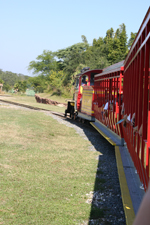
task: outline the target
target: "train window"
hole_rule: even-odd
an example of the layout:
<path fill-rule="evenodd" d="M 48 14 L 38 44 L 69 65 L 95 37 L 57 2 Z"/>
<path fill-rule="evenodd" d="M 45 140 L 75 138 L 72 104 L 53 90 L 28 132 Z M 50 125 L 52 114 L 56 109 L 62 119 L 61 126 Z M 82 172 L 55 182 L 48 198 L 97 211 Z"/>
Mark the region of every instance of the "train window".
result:
<path fill-rule="evenodd" d="M 87 77 L 86 75 L 82 77 L 82 86 L 85 85 L 87 85 L 88 79 L 88 75 Z"/>
<path fill-rule="evenodd" d="M 94 77 L 95 73 L 91 73 L 90 82 L 91 87 L 93 84 L 94 86 Z"/>
<path fill-rule="evenodd" d="M 90 84 L 91 86 L 94 85 L 94 75 L 98 74 L 96 73 L 91 73 Z"/>

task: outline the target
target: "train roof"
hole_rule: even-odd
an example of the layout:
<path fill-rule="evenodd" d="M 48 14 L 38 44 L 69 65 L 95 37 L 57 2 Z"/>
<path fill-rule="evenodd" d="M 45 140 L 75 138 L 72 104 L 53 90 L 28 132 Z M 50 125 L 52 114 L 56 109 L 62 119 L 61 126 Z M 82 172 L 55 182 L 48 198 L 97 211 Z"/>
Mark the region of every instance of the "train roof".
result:
<path fill-rule="evenodd" d="M 83 74 L 81 73 L 77 74 L 75 77 L 77 78 L 81 76 Z"/>
<path fill-rule="evenodd" d="M 119 62 L 108 67 L 104 68 L 102 73 L 95 75 L 95 77 L 104 76 L 102 75 L 108 74 L 119 71 L 123 71 L 124 69 L 124 60 L 120 62 Z"/>
<path fill-rule="evenodd" d="M 101 73 L 102 71 L 102 69 L 95 69 L 91 70 L 87 70 L 82 73 L 77 74 L 76 77 L 77 78 L 81 76 L 82 75 L 90 73 Z"/>

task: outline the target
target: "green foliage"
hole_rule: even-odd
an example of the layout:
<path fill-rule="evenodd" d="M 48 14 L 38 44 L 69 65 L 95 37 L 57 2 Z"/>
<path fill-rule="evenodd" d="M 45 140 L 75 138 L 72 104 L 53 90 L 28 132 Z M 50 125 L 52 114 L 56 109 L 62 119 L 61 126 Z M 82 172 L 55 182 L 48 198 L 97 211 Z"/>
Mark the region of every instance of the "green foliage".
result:
<path fill-rule="evenodd" d="M 128 48 L 132 43 L 135 37 L 135 33 L 131 33 L 131 38 L 127 44 L 127 40 L 126 27 L 124 23 L 119 26 L 119 27 L 115 32 L 113 28 L 108 29 L 104 38 L 100 37 L 97 39 L 93 39 L 93 42 L 91 46 L 88 43 L 87 38 L 83 35 L 81 36 L 82 42 L 73 45 L 64 49 L 59 50 L 56 52 L 47 51 L 43 51 L 43 54 L 39 55 L 36 59 L 36 61 L 31 61 L 28 68 L 29 70 L 33 69 L 34 73 L 40 73 L 39 77 L 34 78 L 30 78 L 29 81 L 36 91 L 41 91 L 39 92 L 55 90 L 59 93 L 63 95 L 65 89 L 72 90 L 72 85 L 74 81 L 75 75 L 79 73 L 83 67 L 90 67 L 90 69 L 101 69 L 125 59 L 128 52 Z"/>
<path fill-rule="evenodd" d="M 26 90 L 27 86 L 27 81 L 19 81 L 14 85 L 14 89 L 17 90 L 19 91 L 17 92 L 23 92 L 23 94 Z"/>
<path fill-rule="evenodd" d="M 82 54 L 89 46 L 90 45 L 86 42 L 82 43 L 78 43 L 71 46 L 65 49 L 60 50 L 56 52 L 56 55 L 58 59 L 58 64 L 59 62 L 60 69 L 63 69 L 67 75 L 67 76 L 69 80 L 68 81 L 72 80 L 71 79 L 71 75 L 75 72 L 77 67 L 80 63 L 82 60 Z"/>
<path fill-rule="evenodd" d="M 35 92 L 38 92 L 43 93 L 44 91 L 47 87 L 48 86 L 46 80 L 47 82 L 46 77 L 47 76 L 45 76 L 41 74 L 41 75 L 34 77 L 30 77 L 28 80 L 29 84 L 30 82 L 31 87 L 33 87 Z"/>
<path fill-rule="evenodd" d="M 87 44 L 88 44 L 88 43 L 87 39 L 85 35 L 82 35 L 81 37 L 83 42 Z"/>
<path fill-rule="evenodd" d="M 46 74 L 50 71 L 53 70 L 57 70 L 57 63 L 54 57 L 55 57 L 55 54 L 53 52 L 44 50 L 43 53 L 43 54 L 37 56 L 36 61 L 31 61 L 29 64 L 28 70 L 33 70 L 34 75 L 35 74 L 38 74 L 40 72 L 45 75 Z"/>
<path fill-rule="evenodd" d="M 0 83 L 3 84 L 4 84 L 4 82 L 0 77 Z"/>
<path fill-rule="evenodd" d="M 9 91 L 13 87 L 21 92 L 25 92 L 26 88 L 32 89 L 36 92 L 52 91 L 52 90 L 59 94 L 63 95 L 66 91 L 71 93 L 72 89 L 72 85 L 74 81 L 75 75 L 79 73 L 83 67 L 90 67 L 90 69 L 102 69 L 110 65 L 118 62 L 125 59 L 129 49 L 132 44 L 136 35 L 136 33 L 131 32 L 131 36 L 127 44 L 127 40 L 126 28 L 125 24 L 121 24 L 119 28 L 115 32 L 113 28 L 111 28 L 106 31 L 106 37 L 100 37 L 97 39 L 93 39 L 92 45 L 89 45 L 85 35 L 81 35 L 82 41 L 81 43 L 77 43 L 69 47 L 53 52 L 48 50 L 44 50 L 42 54 L 38 55 L 37 58 L 29 63 L 28 70 L 33 70 L 33 73 L 38 75 L 35 77 L 30 77 L 19 74 L 13 73 L 9 71 L 4 72 L 0 69 L 0 78 L 3 82 L 3 90 Z"/>
<path fill-rule="evenodd" d="M 75 76 L 80 73 L 83 68 L 87 66 L 84 64 L 79 64 L 76 69 L 74 73 L 73 74 L 73 80 L 71 81 L 74 81 Z"/>
<path fill-rule="evenodd" d="M 119 30 L 118 28 L 114 34 L 114 32 L 113 28 L 109 29 L 106 33 L 106 37 L 104 38 L 104 42 L 106 46 L 106 57 L 110 65 L 111 65 L 125 59 L 126 56 L 128 52 L 127 41 L 127 39 L 126 28 L 124 24 L 121 24 Z"/>
<path fill-rule="evenodd" d="M 11 90 L 11 86 L 9 84 L 5 84 L 4 82 L 3 86 L 3 90 L 9 92 L 7 91 Z"/>
<path fill-rule="evenodd" d="M 93 47 L 97 47 L 95 48 L 100 47 L 104 44 L 104 41 L 102 37 L 98 37 L 100 38 L 98 40 L 94 39 L 93 40 Z"/>
<path fill-rule="evenodd" d="M 125 24 L 123 23 L 124 24 L 120 25 L 120 32 L 119 36 L 120 40 L 120 47 L 121 59 L 125 59 L 126 56 L 128 52 L 127 41 L 127 37 Z"/>
<path fill-rule="evenodd" d="M 128 42 L 128 48 L 130 48 L 137 34 L 138 33 L 135 33 L 131 32 L 129 41 Z"/>
<path fill-rule="evenodd" d="M 7 91 L 11 90 L 11 89 L 18 81 L 22 81 L 26 80 L 27 82 L 27 79 L 30 77 L 22 74 L 13 73 L 9 71 L 2 71 L 0 68 L 0 80 L 3 80 L 3 90 Z"/>
<path fill-rule="evenodd" d="M 87 50 L 82 53 L 82 63 L 87 65 L 91 68 L 90 69 L 100 68 L 103 69 L 103 68 L 108 66 L 114 63 L 116 63 L 122 60 L 124 60 L 128 52 L 126 28 L 124 24 L 122 24 L 119 29 L 116 30 L 116 32 L 114 32 L 113 28 L 108 29 L 104 38 L 101 37 L 100 36 L 98 40 L 94 39 L 93 40 L 93 44 Z"/>
<path fill-rule="evenodd" d="M 91 68 L 89 69 L 102 68 L 103 68 L 109 65 L 108 61 L 103 51 L 103 47 L 105 46 L 96 47 L 94 46 L 90 46 L 87 51 L 82 54 L 82 63 L 87 66 Z"/>
<path fill-rule="evenodd" d="M 56 90 L 56 92 L 59 96 L 60 95 L 63 93 L 62 83 L 63 83 L 64 74 L 63 71 L 57 71 L 59 72 L 53 71 L 51 71 L 49 77 L 49 88 L 50 92 L 52 90 Z"/>

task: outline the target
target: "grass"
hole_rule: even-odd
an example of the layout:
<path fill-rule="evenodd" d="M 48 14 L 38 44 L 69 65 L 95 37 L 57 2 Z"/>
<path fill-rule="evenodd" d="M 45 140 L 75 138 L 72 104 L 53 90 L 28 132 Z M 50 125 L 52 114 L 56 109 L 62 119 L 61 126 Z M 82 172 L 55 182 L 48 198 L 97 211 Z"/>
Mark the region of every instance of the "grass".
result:
<path fill-rule="evenodd" d="M 12 94 L 8 96 L 7 95 L 2 97 L 1 95 L 0 98 L 1 99 L 2 99 L 14 102 L 30 105 L 32 106 L 41 108 L 50 110 L 52 111 L 64 113 L 66 108 L 67 107 L 63 107 L 51 105 L 39 103 L 36 102 L 35 97 L 23 95 L 17 94 Z M 44 98 L 48 98 L 52 100 L 57 101 L 61 103 L 68 103 L 64 101 L 66 100 L 65 99 L 57 96 L 52 96 L 48 94 L 46 94 L 42 93 L 44 94 L 39 94 L 39 96 Z"/>
<path fill-rule="evenodd" d="M 93 190 L 94 186 L 96 170 L 97 170 L 97 162 L 96 158 L 99 153 L 88 151 L 89 141 L 85 140 L 81 137 L 71 128 L 61 125 L 50 117 L 41 112 L 35 112 L 28 110 L 19 110 L 0 107 L 1 112 L 0 117 L 0 172 L 1 176 L 0 195 L 0 224 L 17 224 L 56 225 L 61 224 L 65 225 L 82 224 L 83 221 L 88 221 L 91 209 L 91 205 L 86 203 L 87 198 L 86 194 Z"/>

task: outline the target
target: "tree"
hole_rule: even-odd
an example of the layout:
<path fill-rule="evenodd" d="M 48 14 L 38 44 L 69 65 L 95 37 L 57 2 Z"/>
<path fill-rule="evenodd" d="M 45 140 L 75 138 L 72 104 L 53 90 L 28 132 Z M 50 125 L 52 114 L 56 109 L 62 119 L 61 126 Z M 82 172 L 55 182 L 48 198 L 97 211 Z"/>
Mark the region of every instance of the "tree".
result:
<path fill-rule="evenodd" d="M 45 77 L 39 77 L 32 80 L 32 83 L 35 88 L 40 87 L 43 91 L 51 85 L 51 87 L 57 87 L 61 84 L 63 86 L 67 86 L 69 87 L 72 82 L 73 84 L 74 75 L 78 73 L 79 69 L 82 65 L 89 67 L 92 69 L 96 68 L 101 69 L 125 59 L 128 52 L 127 37 L 125 24 L 123 23 L 115 32 L 113 28 L 108 29 L 104 38 L 100 37 L 97 39 L 93 39 L 93 42 L 91 46 L 88 44 L 87 39 L 84 34 L 81 36 L 82 40 L 82 43 L 78 43 L 68 47 L 64 49 L 59 50 L 56 52 L 47 51 L 43 51 L 43 54 L 39 55 L 36 59 L 36 61 L 31 61 L 29 65 L 29 70 L 33 69 L 36 74 L 40 73 Z M 133 33 L 130 42 L 130 45 L 133 39 Z M 58 73 L 61 71 L 63 73 Z"/>
<path fill-rule="evenodd" d="M 127 41 L 127 37 L 125 23 L 121 24 L 119 30 L 118 28 L 114 34 L 114 32 L 113 28 L 110 28 L 106 33 L 106 37 L 104 38 L 104 42 L 106 46 L 105 49 L 105 51 L 106 57 L 108 61 L 111 65 L 125 59 L 126 56 L 128 52 Z"/>
<path fill-rule="evenodd" d="M 9 84 L 5 84 L 4 82 L 3 86 L 3 90 L 7 92 L 10 90 L 11 90 L 11 86 Z"/>
<path fill-rule="evenodd" d="M 127 41 L 126 27 L 124 23 L 121 25 L 120 26 L 120 32 L 119 37 L 120 41 L 120 45 L 121 59 L 124 60 L 128 52 Z"/>
<path fill-rule="evenodd" d="M 93 40 L 93 46 L 96 47 L 102 47 L 100 46 L 104 45 L 104 39 L 101 37 L 100 36 L 98 40 L 94 39 Z"/>
<path fill-rule="evenodd" d="M 20 79 L 21 81 L 26 80 L 30 77 L 22 74 L 13 73 L 9 71 L 4 71 L 0 70 L 0 77 L 4 82 L 5 86 L 7 84 L 11 86 L 12 88 L 16 82 L 17 83 Z"/>
<path fill-rule="evenodd" d="M 105 39 L 104 37 L 104 42 L 106 46 L 105 50 L 106 49 L 105 55 L 106 54 L 107 55 L 107 59 L 110 64 L 113 64 L 113 59 L 112 55 L 113 49 L 113 45 L 114 39 L 113 41 L 114 36 L 114 32 L 113 28 L 109 28 L 111 29 L 107 30 L 106 35 Z"/>
<path fill-rule="evenodd" d="M 130 48 L 137 34 L 138 33 L 135 33 L 131 32 L 129 41 L 128 42 L 128 48 Z"/>
<path fill-rule="evenodd" d="M 65 74 L 64 85 L 65 85 L 71 81 L 72 80 L 72 76 L 73 74 L 76 70 L 77 66 L 81 63 L 82 59 L 82 54 L 89 46 L 89 44 L 85 42 L 83 43 L 78 43 L 71 46 L 65 49 L 62 49 L 56 52 L 56 55 L 58 59 L 58 64 L 60 65 L 61 69 L 63 69 Z"/>
<path fill-rule="evenodd" d="M 43 93 L 44 91 L 48 87 L 47 78 L 49 75 L 48 73 L 45 77 L 43 74 L 33 77 L 30 77 L 28 80 L 28 84 L 29 82 L 30 86 L 34 88 L 35 92 L 38 92 Z"/>
<path fill-rule="evenodd" d="M 58 72 L 54 71 L 51 71 L 49 74 L 49 90 L 53 90 L 57 91 L 54 93 L 57 93 L 59 96 L 62 92 L 63 88 L 62 86 L 64 77 L 65 77 L 63 71 L 56 71 Z"/>
<path fill-rule="evenodd" d="M 33 70 L 34 75 L 35 74 L 38 74 L 40 72 L 45 75 L 45 74 L 50 73 L 48 72 L 52 70 L 56 71 L 57 69 L 57 63 L 55 59 L 55 53 L 52 53 L 54 52 L 44 50 L 43 53 L 43 54 L 37 56 L 36 61 L 31 61 L 29 64 L 28 70 Z"/>
<path fill-rule="evenodd" d="M 0 77 L 0 84 L 4 84 L 4 82 Z"/>
<path fill-rule="evenodd" d="M 83 35 L 81 36 L 83 43 L 89 44 L 88 43 L 87 39 L 85 35 Z"/>
<path fill-rule="evenodd" d="M 80 61 L 80 59 L 81 53 L 85 51 L 89 45 L 86 43 L 79 43 L 75 44 L 65 49 L 59 50 L 56 52 L 56 55 L 60 63 L 63 64 L 63 69 L 66 71 L 70 71 L 70 70 L 74 72 L 75 69 Z"/>
<path fill-rule="evenodd" d="M 26 90 L 27 86 L 27 81 L 19 81 L 14 85 L 14 89 L 17 90 L 19 91 L 17 92 L 23 92 L 23 94 Z"/>
<path fill-rule="evenodd" d="M 87 66 L 91 68 L 89 69 L 93 69 L 98 68 L 102 69 L 107 66 L 109 65 L 108 61 L 104 52 L 104 42 L 100 47 L 90 46 L 87 51 L 83 52 L 82 55 L 82 64 L 86 65 Z"/>
<path fill-rule="evenodd" d="M 113 39 L 114 35 L 114 31 L 113 28 L 111 28 L 107 30 L 106 34 L 106 38 L 111 39 Z"/>

